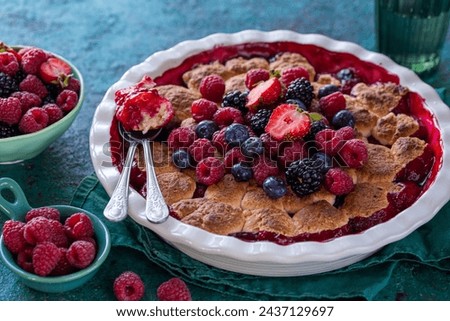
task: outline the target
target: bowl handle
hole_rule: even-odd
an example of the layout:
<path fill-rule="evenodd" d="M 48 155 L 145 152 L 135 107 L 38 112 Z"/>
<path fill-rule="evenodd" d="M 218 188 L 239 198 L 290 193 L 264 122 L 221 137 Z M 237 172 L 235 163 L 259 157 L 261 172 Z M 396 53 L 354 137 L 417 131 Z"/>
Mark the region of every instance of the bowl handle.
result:
<path fill-rule="evenodd" d="M 27 212 L 32 208 L 29 204 L 23 191 L 16 181 L 8 177 L 4 177 L 0 179 L 0 211 L 4 212 L 8 217 L 15 220 L 19 220 L 23 221 Z M 9 191 L 14 195 L 14 200 L 11 201 L 6 199 L 4 195 L 4 191 Z"/>

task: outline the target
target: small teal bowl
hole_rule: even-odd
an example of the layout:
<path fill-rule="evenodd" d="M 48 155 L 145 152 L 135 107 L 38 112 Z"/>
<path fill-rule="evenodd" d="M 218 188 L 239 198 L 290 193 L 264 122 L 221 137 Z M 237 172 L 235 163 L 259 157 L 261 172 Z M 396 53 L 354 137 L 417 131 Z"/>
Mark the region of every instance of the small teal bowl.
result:
<path fill-rule="evenodd" d="M 56 57 L 64 61 L 70 65 L 72 69 L 73 77 L 79 80 L 80 84 L 80 91 L 77 105 L 66 115 L 58 121 L 41 130 L 34 133 L 27 134 L 6 138 L 0 138 L 0 163 L 7 164 L 16 163 L 33 158 L 40 154 L 52 143 L 65 133 L 74 121 L 80 110 L 84 100 L 85 85 L 81 74 L 77 68 L 70 62 L 66 59 L 58 55 L 51 53 Z M 26 46 L 14 46 L 14 50 L 19 50 Z"/>
<path fill-rule="evenodd" d="M 31 288 L 42 292 L 57 293 L 69 291 L 81 286 L 90 280 L 98 271 L 100 267 L 105 261 L 110 251 L 111 245 L 111 241 L 109 232 L 107 228 L 99 218 L 91 213 L 79 208 L 63 205 L 57 205 L 55 206 L 49 206 L 59 210 L 61 214 L 61 218 L 64 219 L 77 212 L 82 212 L 89 216 L 93 223 L 98 248 L 96 257 L 92 263 L 86 268 L 70 274 L 61 276 L 48 276 L 42 277 L 28 272 L 22 269 L 15 261 L 13 256 L 6 247 L 2 235 L 0 239 L 0 257 L 6 266 L 25 284 Z M 0 211 L 5 213 L 9 218 L 14 220 L 25 221 L 25 215 L 31 208 L 20 186 L 12 179 L 5 177 L 0 179 Z M 11 192 L 15 199 L 11 201 L 5 198 L 6 191 Z"/>

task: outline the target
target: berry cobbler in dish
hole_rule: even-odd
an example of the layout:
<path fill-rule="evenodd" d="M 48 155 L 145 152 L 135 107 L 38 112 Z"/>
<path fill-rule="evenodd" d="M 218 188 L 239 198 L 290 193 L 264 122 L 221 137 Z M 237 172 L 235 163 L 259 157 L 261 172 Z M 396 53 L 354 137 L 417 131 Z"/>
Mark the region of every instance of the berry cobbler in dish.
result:
<path fill-rule="evenodd" d="M 379 66 L 359 59 L 351 54 L 332 52 L 316 46 L 285 42 L 255 43 L 218 47 L 187 58 L 182 64 L 151 80 L 147 76 L 133 87 L 145 87 L 143 83 L 152 81 L 151 94 L 147 94 L 150 106 L 159 106 L 155 115 L 168 121 L 155 120 L 165 128 L 152 147 L 156 173 L 161 190 L 173 216 L 183 222 L 216 234 L 233 236 L 248 241 L 269 241 L 284 245 L 304 241 L 324 241 L 345 235 L 357 233 L 388 220 L 413 204 L 433 181 L 441 163 L 440 135 L 432 114 L 425 108 L 421 96 L 399 84 L 398 77 Z M 122 101 L 116 96 L 117 111 L 110 130 L 114 164 L 121 170 L 124 151 L 127 147 L 118 134 L 116 120 L 120 121 Z M 138 152 L 133 166 L 131 181 L 134 188 L 145 196 L 145 168 L 142 151 Z M 154 122 L 147 112 L 146 124 Z M 137 126 L 131 129 L 148 130 Z"/>

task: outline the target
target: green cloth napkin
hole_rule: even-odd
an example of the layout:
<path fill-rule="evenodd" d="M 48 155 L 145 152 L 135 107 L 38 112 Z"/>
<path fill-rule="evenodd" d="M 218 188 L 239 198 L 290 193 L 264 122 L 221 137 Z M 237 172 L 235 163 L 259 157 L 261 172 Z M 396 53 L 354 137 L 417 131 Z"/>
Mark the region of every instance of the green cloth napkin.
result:
<path fill-rule="evenodd" d="M 450 300 L 450 202 L 431 221 L 402 240 L 387 246 L 374 255 L 362 261 L 336 271 L 309 276 L 291 277 L 265 277 L 251 276 L 227 271 L 209 266 L 193 259 L 177 250 L 159 238 L 156 234 L 128 219 L 119 223 L 106 222 L 112 235 L 113 249 L 106 267 L 100 273 L 102 279 L 111 279 L 122 271 L 128 269 L 142 273 L 148 290 L 146 299 L 154 299 L 157 285 L 164 280 L 173 276 L 181 277 L 189 284 L 194 300 L 328 300 L 351 299 L 382 300 Z M 101 217 L 109 197 L 95 176 L 90 176 L 83 180 L 73 198 L 72 205 L 84 208 Z M 110 297 L 100 297 L 97 299 L 110 299 Z"/>

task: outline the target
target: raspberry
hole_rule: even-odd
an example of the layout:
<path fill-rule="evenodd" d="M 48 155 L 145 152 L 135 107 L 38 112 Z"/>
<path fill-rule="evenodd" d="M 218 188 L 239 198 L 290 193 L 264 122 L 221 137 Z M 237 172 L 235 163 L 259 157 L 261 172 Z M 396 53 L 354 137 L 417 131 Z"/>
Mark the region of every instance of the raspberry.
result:
<path fill-rule="evenodd" d="M 21 105 L 22 111 L 23 114 L 31 108 L 41 106 L 42 102 L 40 97 L 37 95 L 33 93 L 22 91 L 18 92 L 14 92 L 11 96 L 19 99 Z"/>
<path fill-rule="evenodd" d="M 41 80 L 36 76 L 32 74 L 28 74 L 19 84 L 19 88 L 21 91 L 25 91 L 33 93 L 37 95 L 42 99 L 46 97 L 48 95 L 48 91 L 47 89 Z"/>
<path fill-rule="evenodd" d="M 335 92 L 327 96 L 323 97 L 319 100 L 319 107 L 322 114 L 330 121 L 336 113 L 346 108 L 346 101 L 344 95 L 340 92 Z"/>
<path fill-rule="evenodd" d="M 351 192 L 354 188 L 354 183 L 352 177 L 348 173 L 343 170 L 339 168 L 332 168 L 327 171 L 325 176 L 324 187 L 331 193 L 335 195 L 345 195 Z"/>
<path fill-rule="evenodd" d="M 67 258 L 67 249 L 65 248 L 59 248 L 61 255 L 60 259 L 54 269 L 52 270 L 51 275 L 55 276 L 66 275 L 71 273 L 75 271 L 76 270 L 74 266 L 72 266 Z"/>
<path fill-rule="evenodd" d="M 240 162 L 242 162 L 246 160 L 246 158 L 242 153 L 240 148 L 238 147 L 234 147 L 225 153 L 224 157 L 224 161 L 225 167 L 228 171 L 232 166 Z"/>
<path fill-rule="evenodd" d="M 80 240 L 89 242 L 93 244 L 96 249 L 97 249 L 97 244 L 96 240 L 92 237 L 83 237 L 78 240 Z"/>
<path fill-rule="evenodd" d="M 76 106 L 78 101 L 78 97 L 77 93 L 71 90 L 64 89 L 56 98 L 56 104 L 60 107 L 63 112 L 67 113 L 71 111 Z"/>
<path fill-rule="evenodd" d="M 341 135 L 338 135 L 337 131 L 330 129 L 324 129 L 316 134 L 315 139 L 317 148 L 327 154 L 333 156 L 337 154 L 343 145 L 344 141 Z"/>
<path fill-rule="evenodd" d="M 50 242 L 53 236 L 52 229 L 52 225 L 49 223 L 52 221 L 45 217 L 36 217 L 26 223 L 23 234 L 24 238 L 28 244 L 33 245 L 43 242 Z"/>
<path fill-rule="evenodd" d="M 48 125 L 52 124 L 63 118 L 64 114 L 60 107 L 59 106 L 55 104 L 49 103 L 50 104 L 45 104 L 42 108 L 47 112 L 49 120 L 48 121 Z"/>
<path fill-rule="evenodd" d="M 195 140 L 188 149 L 189 154 L 190 154 L 195 162 L 199 162 L 203 159 L 205 158 L 214 156 L 215 150 L 215 148 L 209 140 L 205 138 L 202 138 Z"/>
<path fill-rule="evenodd" d="M 355 132 L 353 128 L 349 126 L 345 126 L 347 127 L 343 127 L 337 130 L 337 135 L 338 135 L 345 141 L 355 138 L 356 136 Z"/>
<path fill-rule="evenodd" d="M 21 62 L 22 68 L 27 74 L 32 74 L 34 75 L 38 73 L 40 65 L 47 60 L 48 56 L 46 52 L 43 50 L 39 48 L 29 48 L 22 54 L 22 58 Z"/>
<path fill-rule="evenodd" d="M 113 290 L 116 297 L 119 301 L 137 301 L 142 299 L 144 295 L 145 291 L 145 286 L 140 276 L 135 273 L 131 271 L 126 271 L 119 275 L 114 281 Z"/>
<path fill-rule="evenodd" d="M 164 282 L 158 287 L 157 292 L 157 296 L 160 301 L 191 301 L 192 299 L 190 292 L 185 282 L 178 278 L 173 278 Z"/>
<path fill-rule="evenodd" d="M 29 210 L 26 214 L 25 218 L 25 222 L 30 222 L 33 218 L 38 217 L 44 217 L 51 220 L 55 220 L 59 222 L 60 220 L 60 212 L 56 208 L 46 207 L 39 207 L 41 208 L 36 208 Z"/>
<path fill-rule="evenodd" d="M 253 175 L 258 185 L 261 186 L 266 178 L 270 176 L 276 176 L 279 174 L 279 170 L 277 166 L 277 163 L 263 156 L 257 159 L 254 163 L 253 168 L 252 166 L 253 171 Z"/>
<path fill-rule="evenodd" d="M 61 248 L 67 248 L 69 244 L 69 240 L 66 234 L 65 229 L 63 225 L 60 221 L 52 220 L 50 220 L 49 223 L 51 230 L 51 241 L 56 245 Z"/>
<path fill-rule="evenodd" d="M 32 259 L 32 255 L 34 247 L 28 246 L 27 246 L 17 254 L 16 262 L 22 269 L 30 273 L 34 273 L 34 271 Z"/>
<path fill-rule="evenodd" d="M 307 70 L 305 68 L 301 67 L 294 67 L 283 70 L 281 74 L 280 81 L 287 87 L 295 80 L 301 78 L 309 79 L 309 74 Z"/>
<path fill-rule="evenodd" d="M 253 69 L 249 70 L 246 74 L 245 80 L 245 84 L 248 89 L 252 89 L 253 88 L 259 83 L 268 80 L 270 77 L 270 72 L 265 69 L 260 68 L 256 69 Z"/>
<path fill-rule="evenodd" d="M 223 127 L 221 130 L 217 131 L 213 134 L 212 141 L 213 146 L 216 148 L 219 153 L 224 154 L 228 149 L 227 143 L 225 141 L 225 135 L 226 127 Z"/>
<path fill-rule="evenodd" d="M 67 235 L 71 238 L 75 240 L 85 237 L 90 237 L 94 236 L 94 231 L 93 224 L 90 218 L 84 213 L 79 212 L 73 214 L 65 220 L 64 224 L 66 231 Z"/>
<path fill-rule="evenodd" d="M 196 136 L 195 132 L 192 128 L 186 127 L 180 127 L 176 128 L 169 134 L 168 139 L 168 145 L 170 149 L 174 150 L 182 148 L 187 148 L 192 145 L 192 143 L 196 140 Z"/>
<path fill-rule="evenodd" d="M 96 250 L 94 245 L 90 242 L 86 241 L 78 240 L 72 243 L 67 250 L 66 255 L 67 259 L 71 265 L 77 268 L 81 269 L 85 268 L 91 264 L 95 258 L 96 254 Z"/>
<path fill-rule="evenodd" d="M 214 75 L 209 75 L 205 77 L 201 80 L 199 90 L 203 98 L 205 98 L 214 102 L 221 102 L 223 96 L 225 91 L 225 83 L 222 77 L 218 75 L 212 74 Z"/>
<path fill-rule="evenodd" d="M 5 245 L 11 253 L 16 254 L 23 250 L 26 246 L 26 242 L 24 238 L 23 234 L 25 223 L 18 221 L 11 220 L 7 220 L 4 224 L 2 234 L 3 232 L 3 237 Z"/>
<path fill-rule="evenodd" d="M 33 107 L 26 112 L 22 117 L 19 123 L 19 130 L 23 133 L 32 133 L 40 130 L 44 128 L 48 125 L 49 118 L 47 112 L 43 109 L 39 107 Z"/>
<path fill-rule="evenodd" d="M 290 165 L 293 162 L 303 158 L 307 156 L 307 152 L 305 144 L 303 141 L 291 141 L 287 142 L 284 142 L 280 145 L 282 149 L 281 154 L 278 158 L 279 163 L 283 166 L 286 167 Z"/>
<path fill-rule="evenodd" d="M 32 260 L 34 273 L 40 276 L 46 276 L 50 274 L 57 265 L 60 259 L 62 254 L 58 247 L 54 244 L 50 242 L 43 242 L 38 244 L 37 244 L 33 250 L 32 256 Z"/>
<path fill-rule="evenodd" d="M 205 185 L 209 186 L 218 183 L 223 177 L 225 173 L 225 167 L 223 162 L 217 158 L 213 157 L 208 157 L 203 159 L 197 164 L 196 171 L 196 177 L 198 182 Z"/>
<path fill-rule="evenodd" d="M 68 84 L 64 89 L 70 90 L 76 92 L 78 94 L 79 94 L 81 87 L 80 81 L 78 79 L 71 77 L 69 78 Z"/>
<path fill-rule="evenodd" d="M 218 109 L 217 104 L 212 101 L 203 98 L 196 100 L 192 102 L 191 109 L 192 117 L 198 122 L 200 122 L 204 120 L 212 120 L 214 114 L 217 110 Z"/>
<path fill-rule="evenodd" d="M 8 97 L 10 98 L 0 98 L 0 121 L 9 125 L 14 125 L 19 123 L 22 115 L 22 110 L 21 106 L 20 101 L 19 99 L 12 97 Z"/>
<path fill-rule="evenodd" d="M 265 155 L 274 159 L 276 159 L 280 154 L 281 149 L 283 142 L 284 141 L 279 141 L 272 138 L 268 133 L 263 133 L 260 137 L 263 143 L 263 145 L 265 149 Z"/>
<path fill-rule="evenodd" d="M 362 140 L 358 139 L 351 139 L 344 143 L 344 144 L 339 152 L 339 156 L 341 157 L 345 164 L 351 168 L 361 168 L 367 161 L 368 157 L 368 153 L 366 144 Z"/>
<path fill-rule="evenodd" d="M 12 53 L 8 52 L 0 52 L 0 72 L 3 72 L 8 75 L 13 76 L 19 71 L 19 64 L 16 58 Z"/>
<path fill-rule="evenodd" d="M 219 127 L 220 128 L 228 126 L 233 123 L 239 123 L 243 124 L 244 120 L 242 114 L 238 109 L 231 107 L 223 107 L 218 109 L 215 113 L 213 117 L 213 120 Z"/>

